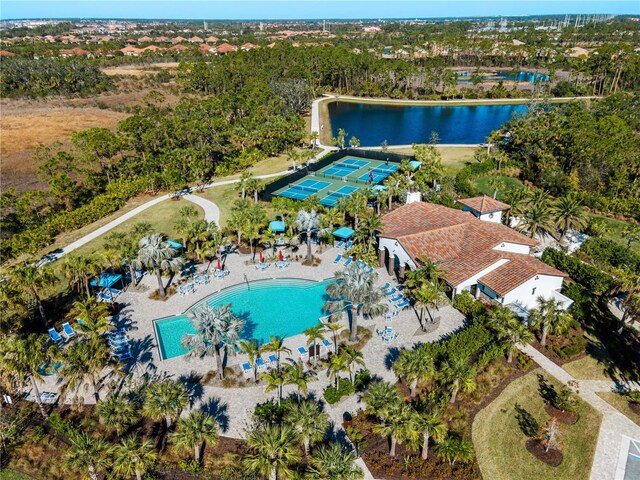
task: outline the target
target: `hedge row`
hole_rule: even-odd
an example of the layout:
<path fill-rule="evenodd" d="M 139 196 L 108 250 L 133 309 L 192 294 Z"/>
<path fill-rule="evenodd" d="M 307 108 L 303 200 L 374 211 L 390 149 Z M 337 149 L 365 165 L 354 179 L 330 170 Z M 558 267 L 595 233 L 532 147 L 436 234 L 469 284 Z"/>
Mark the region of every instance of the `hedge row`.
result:
<path fill-rule="evenodd" d="M 472 180 L 482 175 L 487 174 L 493 170 L 497 169 L 498 166 L 496 162 L 492 160 L 488 160 L 480 163 L 474 163 L 466 166 L 458 172 L 455 178 L 456 182 L 455 187 L 457 193 L 462 196 L 472 196 L 478 193 L 472 184 Z"/>
<path fill-rule="evenodd" d="M 591 237 L 584 242 L 578 253 L 588 258 L 594 263 L 617 268 L 626 267 L 640 274 L 640 255 L 629 249 L 611 240 L 594 237 Z"/>
<path fill-rule="evenodd" d="M 595 295 L 602 295 L 610 289 L 613 283 L 613 279 L 610 275 L 591 265 L 585 263 L 578 259 L 553 248 L 546 248 L 541 258 L 546 263 L 565 272 L 574 280 L 582 285 Z"/>

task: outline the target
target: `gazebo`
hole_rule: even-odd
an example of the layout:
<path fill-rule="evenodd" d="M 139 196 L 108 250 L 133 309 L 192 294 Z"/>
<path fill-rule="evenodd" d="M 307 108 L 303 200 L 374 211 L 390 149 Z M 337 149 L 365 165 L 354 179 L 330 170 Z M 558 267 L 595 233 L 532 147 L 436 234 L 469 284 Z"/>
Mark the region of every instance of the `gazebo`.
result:
<path fill-rule="evenodd" d="M 281 233 L 285 232 L 285 223 L 282 221 L 278 220 L 274 220 L 269 223 L 269 230 L 274 233 Z"/>
<path fill-rule="evenodd" d="M 117 274 L 104 272 L 99 275 L 98 280 L 94 279 L 90 281 L 90 285 L 94 287 L 103 288 L 110 288 L 122 281 L 122 274 Z"/>
<path fill-rule="evenodd" d="M 341 239 L 346 241 L 354 235 L 355 231 L 345 226 L 343 226 L 333 232 L 333 236 Z"/>
<path fill-rule="evenodd" d="M 167 242 L 170 247 L 176 250 L 179 250 L 183 248 L 182 244 L 173 240 L 168 239 Z"/>

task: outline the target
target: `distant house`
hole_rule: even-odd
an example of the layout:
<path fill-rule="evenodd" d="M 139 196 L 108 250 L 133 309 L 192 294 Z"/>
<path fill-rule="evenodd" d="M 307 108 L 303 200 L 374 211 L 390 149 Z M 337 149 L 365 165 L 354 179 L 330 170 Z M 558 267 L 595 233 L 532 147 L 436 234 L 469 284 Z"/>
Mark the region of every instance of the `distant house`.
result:
<path fill-rule="evenodd" d="M 210 36 L 205 39 L 206 44 L 207 43 L 214 43 L 214 44 L 218 42 L 220 40 L 216 37 L 214 36 Z"/>
<path fill-rule="evenodd" d="M 187 39 L 183 37 L 179 36 L 169 39 L 172 44 L 177 44 L 185 42 L 187 42 Z"/>
<path fill-rule="evenodd" d="M 204 41 L 201 37 L 195 36 L 192 37 L 188 39 L 189 43 L 204 43 Z"/>
<path fill-rule="evenodd" d="M 366 33 L 377 33 L 381 31 L 381 28 L 377 26 L 370 26 L 366 27 L 363 27 L 363 31 Z"/>
<path fill-rule="evenodd" d="M 61 50 L 60 52 L 60 56 L 64 58 L 66 58 L 76 56 L 80 56 L 91 57 L 93 56 L 91 52 L 85 50 L 77 47 L 67 50 Z"/>
<path fill-rule="evenodd" d="M 199 46 L 199 49 L 200 53 L 207 54 L 215 54 L 216 52 L 216 47 L 208 44 L 204 43 Z"/>
<path fill-rule="evenodd" d="M 154 39 L 148 36 L 143 36 L 137 39 L 137 43 L 146 43 L 154 41 L 152 40 Z"/>
<path fill-rule="evenodd" d="M 159 43 L 167 43 L 171 41 L 168 37 L 164 36 L 160 36 L 155 39 L 155 41 Z"/>
<path fill-rule="evenodd" d="M 414 270 L 423 264 L 425 258 L 439 265 L 441 276 L 448 286 L 451 299 L 463 291 L 469 291 L 474 297 L 488 303 L 505 305 L 521 315 L 526 315 L 527 310 L 536 306 L 538 297 L 557 299 L 565 309 L 573 302 L 560 293 L 565 274 L 530 255 L 530 250 L 537 242 L 492 219 L 477 217 L 470 211 L 465 212 L 439 205 L 419 201 L 407 204 L 383 216 L 383 230 L 379 235 L 379 261 L 381 266 L 386 266 L 390 275 L 396 274 L 402 280 L 407 268 Z M 477 205 L 472 199 L 466 199 L 459 203 Z"/>
<path fill-rule="evenodd" d="M 160 51 L 165 50 L 164 48 L 156 46 L 157 45 L 150 45 L 142 49 L 143 53 L 145 51 L 157 52 Z"/>
<path fill-rule="evenodd" d="M 142 54 L 144 49 L 140 49 L 132 46 L 128 46 L 119 50 L 123 55 L 128 56 L 138 56 Z"/>
<path fill-rule="evenodd" d="M 0 57 L 11 57 L 15 56 L 15 53 L 8 51 L 4 50 L 0 50 Z"/>
<path fill-rule="evenodd" d="M 260 48 L 259 46 L 248 42 L 240 46 L 240 48 L 244 51 L 248 51 L 252 49 Z"/>
<path fill-rule="evenodd" d="M 171 47 L 167 50 L 171 50 L 174 51 L 178 53 L 183 52 L 188 50 L 188 47 L 181 45 L 175 45 Z"/>
<path fill-rule="evenodd" d="M 583 48 L 579 47 L 574 47 L 569 49 L 565 52 L 565 56 L 571 58 L 584 58 L 588 57 L 590 52 L 587 50 Z"/>
<path fill-rule="evenodd" d="M 511 42 L 513 46 L 520 46 L 525 45 L 525 42 L 519 41 L 521 40 L 513 39 L 512 38 L 512 42 Z"/>
<path fill-rule="evenodd" d="M 138 43 L 137 39 L 129 38 L 125 40 L 125 43 L 129 45 L 133 45 Z"/>
<path fill-rule="evenodd" d="M 221 55 L 222 55 L 237 51 L 237 47 L 226 42 L 221 44 L 216 47 L 216 52 Z"/>
<path fill-rule="evenodd" d="M 496 200 L 491 197 L 485 195 L 483 196 L 458 200 L 458 203 L 463 204 L 463 211 L 467 211 L 471 213 L 476 217 L 482 220 L 498 223 L 502 223 L 502 213 L 510 209 L 510 205 Z"/>

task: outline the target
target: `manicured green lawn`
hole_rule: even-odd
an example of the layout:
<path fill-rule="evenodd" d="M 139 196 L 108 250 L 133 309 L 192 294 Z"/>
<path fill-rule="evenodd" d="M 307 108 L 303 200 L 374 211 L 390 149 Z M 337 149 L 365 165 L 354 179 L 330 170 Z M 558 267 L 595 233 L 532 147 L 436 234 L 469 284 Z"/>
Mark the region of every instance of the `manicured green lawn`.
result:
<path fill-rule="evenodd" d="M 473 423 L 472 434 L 473 442 L 482 474 L 484 478 L 494 480 L 570 480 L 589 478 L 601 417 L 595 410 L 584 402 L 580 402 L 578 410 L 580 418 L 576 424 L 569 426 L 563 424 L 565 445 L 563 452 L 563 462 L 557 467 L 552 467 L 539 460 L 527 451 L 525 444 L 527 438 L 521 429 L 517 418 L 516 405 L 530 414 L 540 424 L 549 418 L 544 409 L 544 402 L 538 391 L 539 385 L 537 376 L 543 372 L 537 369 L 511 383 L 495 400 L 476 415 Z M 558 388 L 558 383 L 552 378 L 551 382 Z"/>
<path fill-rule="evenodd" d="M 458 172 L 469 162 L 473 160 L 473 156 L 477 147 L 452 147 L 444 146 L 442 147 L 437 147 L 440 152 L 446 175 L 454 175 Z M 390 148 L 389 151 L 395 153 L 413 155 L 413 148 L 397 148 L 399 149 Z"/>
<path fill-rule="evenodd" d="M 627 240 L 624 235 L 624 230 L 628 223 L 624 221 L 604 217 L 597 215 L 593 215 L 597 220 L 603 222 L 609 227 L 610 231 L 604 237 L 615 242 L 627 247 Z M 640 255 L 640 242 L 634 242 L 630 248 Z"/>
<path fill-rule="evenodd" d="M 624 395 L 618 393 L 612 392 L 600 392 L 596 394 L 598 395 L 623 414 L 629 418 L 635 423 L 640 426 L 640 415 L 636 413 L 630 408 L 629 404 Z"/>
<path fill-rule="evenodd" d="M 588 350 L 588 354 L 584 357 L 578 360 L 564 364 L 563 368 L 575 378 L 581 380 L 603 380 L 610 381 L 621 377 L 620 372 L 613 362 L 605 346 L 597 339 L 591 335 L 585 334 L 590 344 Z"/>
<path fill-rule="evenodd" d="M 491 178 L 495 178 L 492 176 L 483 176 L 475 180 L 474 184 L 475 188 L 479 190 L 483 195 L 493 196 L 494 190 L 489 186 L 489 182 Z M 519 187 L 523 186 L 522 182 L 516 178 L 504 176 L 495 176 L 504 182 L 504 186 L 501 192 L 499 189 L 497 197 L 499 199 L 503 198 L 504 191 L 514 187 Z"/>
<path fill-rule="evenodd" d="M 212 188 L 202 191 L 204 192 L 197 193 L 197 195 L 216 203 L 220 211 L 220 220 L 221 226 L 225 226 L 230 214 L 231 209 L 235 200 L 239 199 L 240 195 L 237 189 L 237 184 L 231 184 Z"/>
<path fill-rule="evenodd" d="M 34 480 L 34 477 L 30 476 L 14 470 L 8 469 L 2 469 L 0 472 L 0 480 Z"/>

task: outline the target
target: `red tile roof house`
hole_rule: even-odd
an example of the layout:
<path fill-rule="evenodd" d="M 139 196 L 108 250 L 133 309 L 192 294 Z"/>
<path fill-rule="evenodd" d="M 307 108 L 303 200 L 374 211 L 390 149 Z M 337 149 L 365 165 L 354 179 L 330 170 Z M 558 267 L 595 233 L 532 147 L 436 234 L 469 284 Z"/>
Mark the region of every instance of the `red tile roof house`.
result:
<path fill-rule="evenodd" d="M 544 263 L 530 255 L 530 249 L 538 242 L 515 231 L 501 223 L 481 219 L 471 213 L 425 202 L 413 202 L 382 216 L 383 230 L 379 236 L 379 252 L 380 266 L 385 265 L 390 275 L 396 274 L 403 280 L 406 268 L 415 269 L 421 265 L 423 256 L 439 264 L 443 278 L 451 290 L 451 298 L 463 291 L 468 290 L 474 297 L 490 303 L 496 303 L 508 306 L 521 315 L 526 315 L 527 310 L 536 306 L 538 296 L 557 299 L 567 309 L 573 302 L 560 293 L 566 274 Z M 476 202 L 468 200 L 460 200 L 463 205 Z"/>
<path fill-rule="evenodd" d="M 216 47 L 216 52 L 219 54 L 226 54 L 237 51 L 237 47 L 229 44 L 230 43 L 223 43 Z"/>

